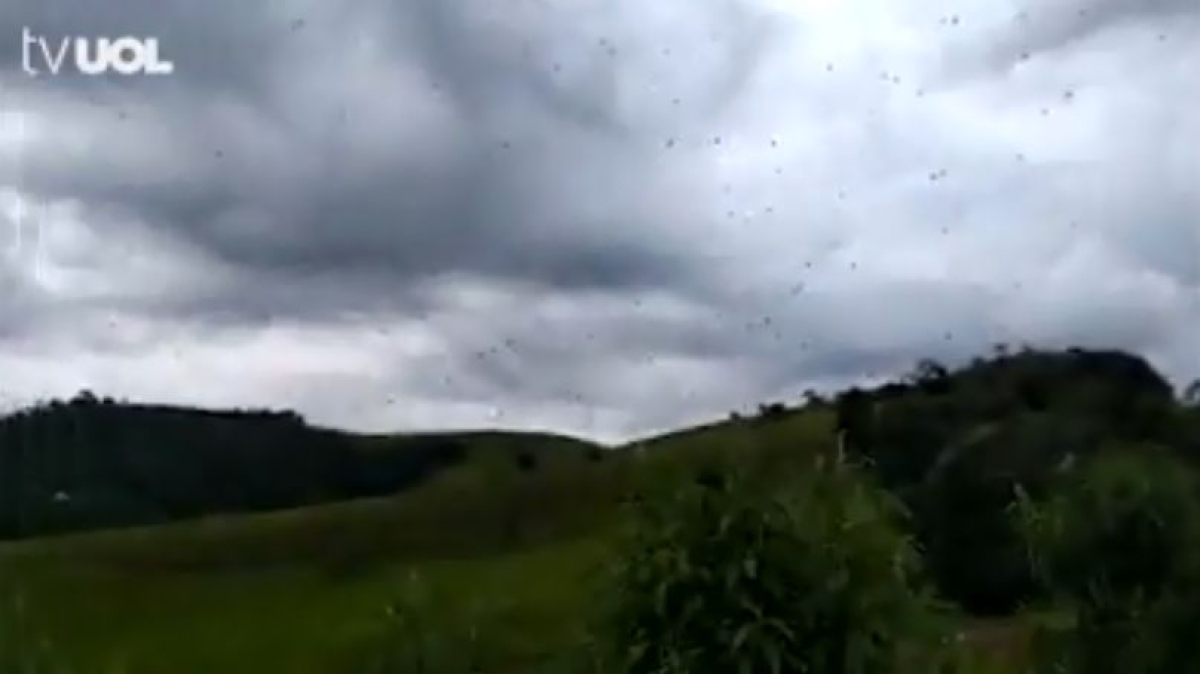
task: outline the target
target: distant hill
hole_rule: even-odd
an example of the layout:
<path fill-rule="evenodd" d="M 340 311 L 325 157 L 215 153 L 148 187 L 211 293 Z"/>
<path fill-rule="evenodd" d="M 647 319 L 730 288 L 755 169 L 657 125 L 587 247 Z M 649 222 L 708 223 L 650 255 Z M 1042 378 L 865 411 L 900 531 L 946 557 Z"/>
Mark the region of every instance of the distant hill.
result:
<path fill-rule="evenodd" d="M 891 384 L 798 402 L 761 404 L 756 414 L 746 413 L 609 448 L 555 435 L 491 432 L 365 436 L 312 427 L 291 413 L 198 410 L 104 402 L 88 395 L 0 419 L 0 496 L 9 536 L 31 539 L 0 543 L 0 604 L 23 607 L 78 671 L 91 672 L 102 662 L 120 663 L 122 671 L 174 672 L 359 671 L 342 659 L 365 648 L 363 628 L 382 620 L 384 604 L 417 588 L 430 594 L 429 618 L 479 627 L 502 672 L 536 672 L 545 655 L 578 648 L 577 630 L 595 600 L 591 583 L 612 567 L 613 536 L 627 521 L 627 502 L 735 467 L 767 487 L 784 486 L 840 448 L 904 502 L 924 565 L 942 597 L 976 616 L 1010 616 L 966 623 L 1002 648 L 1024 653 L 1024 628 L 1010 617 L 1046 598 L 1030 577 L 1028 554 L 1012 530 L 1011 510 L 1018 487 L 1043 497 L 1089 455 L 1112 448 L 1200 457 L 1200 387 L 1180 397 L 1144 359 L 1117 351 L 999 351 L 953 369 L 928 360 Z M 109 529 L 67 536 L 32 536 L 85 529 Z M 401 643 L 387 630 L 383 643 Z"/>
<path fill-rule="evenodd" d="M 850 389 L 828 400 L 813 396 L 798 404 L 762 404 L 757 415 L 741 415 L 611 448 L 568 437 L 534 433 L 472 432 L 384 435 L 362 435 L 311 426 L 292 412 L 212 410 L 118 403 L 85 393 L 0 418 L 0 539 L 162 523 L 211 515 L 286 509 L 405 492 L 438 476 L 477 472 L 531 474 L 560 458 L 573 467 L 559 473 L 591 483 L 615 479 L 613 470 L 595 468 L 646 455 L 636 472 L 694 471 L 717 460 L 778 472 L 819 447 L 831 448 L 840 429 L 847 450 L 872 462 L 881 480 L 916 508 L 968 507 L 946 502 L 949 484 L 971 485 L 962 496 L 1009 498 L 1013 484 L 1036 484 L 1051 466 L 1111 444 L 1161 445 L 1200 459 L 1200 411 L 1178 400 L 1170 384 L 1142 358 L 1113 350 L 999 351 L 954 370 L 923 360 L 907 377 L 871 390 Z"/>
<path fill-rule="evenodd" d="M 499 445 L 511 462 L 526 462 L 547 449 L 595 450 L 589 443 L 549 435 L 513 433 L 450 433 L 383 436 L 360 435 L 310 426 L 298 415 L 290 412 L 205 410 L 170 406 L 122 404 L 84 393 L 69 401 L 55 401 L 0 418 L 0 540 L 122 526 L 155 524 L 212 514 L 270 510 L 393 493 L 405 489 L 467 459 L 474 451 Z"/>
<path fill-rule="evenodd" d="M 1182 447 L 1193 439 L 1193 415 L 1177 400 L 1172 385 L 1143 358 L 1122 352 L 1076 349 L 1061 351 L 1037 351 L 1028 349 L 1013 353 L 1002 349 L 990 359 L 979 358 L 954 372 L 931 360 L 921 361 L 908 377 L 869 391 L 853 389 L 836 397 L 839 430 L 844 431 L 848 444 L 873 459 L 884 481 L 893 487 L 918 483 L 951 459 L 947 452 L 962 453 L 970 446 L 1027 429 L 1026 439 L 1049 442 L 1055 446 L 1036 453 L 1051 461 L 1060 461 L 1072 453 L 1085 453 L 1112 443 L 1147 443 Z M 1015 457 L 1018 445 L 1029 445 L 1012 438 L 1006 456 Z M 997 447 L 992 455 L 1003 456 L 1006 451 Z"/>
<path fill-rule="evenodd" d="M 837 425 L 849 450 L 868 460 L 880 480 L 904 500 L 913 513 L 926 558 L 944 593 L 975 612 L 1010 612 L 1016 602 L 1029 600 L 1035 590 L 1026 556 L 1011 522 L 1010 510 L 1017 488 L 1036 494 L 1052 482 L 1056 474 L 1084 458 L 1110 448 L 1173 452 L 1191 461 L 1200 460 L 1200 409 L 1177 398 L 1172 387 L 1145 359 L 1122 352 L 1093 350 L 1039 351 L 1028 349 L 1015 352 L 1004 350 L 951 372 L 933 361 L 922 361 L 908 378 L 869 391 L 849 390 L 836 398 Z"/>

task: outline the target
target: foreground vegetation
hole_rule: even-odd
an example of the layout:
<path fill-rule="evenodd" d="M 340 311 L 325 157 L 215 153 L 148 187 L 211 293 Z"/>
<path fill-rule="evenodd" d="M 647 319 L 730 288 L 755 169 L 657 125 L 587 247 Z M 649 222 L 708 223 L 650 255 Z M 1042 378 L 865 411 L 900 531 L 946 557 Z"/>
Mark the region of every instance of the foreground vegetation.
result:
<path fill-rule="evenodd" d="M 812 395 L 801 408 L 765 404 L 757 414 L 611 449 L 545 435 L 489 434 L 365 438 L 309 429 L 294 415 L 253 417 L 172 411 L 175 427 L 162 421 L 163 408 L 130 409 L 90 398 L 45 406 L 4 424 L 0 457 L 22 456 L 21 500 L 9 494 L 10 536 L 143 522 L 113 517 L 115 498 L 78 498 L 83 494 L 123 493 L 159 526 L 11 542 L 0 549 L 0 672 L 467 672 L 791 672 L 1186 671 L 1197 654 L 1187 628 L 1200 620 L 1200 602 L 1190 590 L 1200 578 L 1200 509 L 1191 471 L 1200 450 L 1200 412 L 1141 360 L 1118 352 L 998 352 L 954 372 L 923 362 L 908 379 L 871 391 L 849 391 L 829 401 Z M 33 443 L 4 444 L 15 437 L 57 437 L 54 452 L 94 453 L 67 491 L 57 462 L 36 460 Z M 342 457 L 334 479 L 300 461 L 297 476 L 282 476 L 288 438 L 306 437 L 304 456 Z M 128 415 L 118 438 L 44 429 L 96 428 L 104 414 Z M 266 424 L 256 434 L 269 448 L 217 443 L 241 423 Z M 172 439 L 186 427 L 191 439 L 182 470 L 171 465 Z M 73 494 L 71 517 L 45 514 L 59 491 Z M 219 481 L 199 478 L 245 454 L 248 462 Z M 281 505 L 306 507 L 258 514 L 218 515 Z M 169 441 L 151 452 L 148 437 Z"/>

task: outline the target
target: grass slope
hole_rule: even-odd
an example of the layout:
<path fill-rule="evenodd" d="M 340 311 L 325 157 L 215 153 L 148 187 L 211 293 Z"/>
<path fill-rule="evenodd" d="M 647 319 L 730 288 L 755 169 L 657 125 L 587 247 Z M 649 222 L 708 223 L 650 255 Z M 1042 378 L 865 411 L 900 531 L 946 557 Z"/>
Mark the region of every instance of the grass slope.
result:
<path fill-rule="evenodd" d="M 468 611 L 486 639 L 478 647 L 491 672 L 527 672 L 551 654 L 567 649 L 579 632 L 592 593 L 589 580 L 603 570 L 607 535 L 620 516 L 620 500 L 633 489 L 650 488 L 668 474 L 734 458 L 767 474 L 805 463 L 799 459 L 830 443 L 832 419 L 827 412 L 804 412 L 763 419 L 728 422 L 645 440 L 598 454 L 569 439 L 543 435 L 532 466 L 521 467 L 515 457 L 531 447 L 526 438 L 502 434 L 472 434 L 476 448 L 465 461 L 398 495 L 271 513 L 216 517 L 162 526 L 29 541 L 0 547 L 0 592 L 10 603 L 0 620 L 49 640 L 51 652 L 77 672 L 153 674 L 292 672 L 344 672 L 379 639 L 387 602 L 412 584 L 435 597 L 429 620 L 463 621 Z"/>

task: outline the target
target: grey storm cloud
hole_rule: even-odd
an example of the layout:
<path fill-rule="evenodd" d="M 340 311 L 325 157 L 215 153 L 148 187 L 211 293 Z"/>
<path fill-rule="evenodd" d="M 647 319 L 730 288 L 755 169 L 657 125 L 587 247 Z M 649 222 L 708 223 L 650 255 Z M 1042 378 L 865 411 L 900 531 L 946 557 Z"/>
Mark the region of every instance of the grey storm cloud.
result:
<path fill-rule="evenodd" d="M 543 73 L 530 66 L 530 49 L 552 50 L 552 33 L 565 27 L 571 16 L 529 13 L 518 34 L 491 25 L 503 19 L 484 4 L 420 2 L 398 7 L 365 4 L 344 13 L 301 6 L 291 8 L 216 6 L 199 15 L 193 2 L 123 8 L 92 27 L 78 10 L 39 4 L 27 22 L 44 34 L 155 34 L 179 65 L 180 78 L 164 84 L 92 84 L 79 78 L 43 79 L 28 87 L 31 104 L 53 108 L 50 124 L 70 132 L 22 160 L 21 188 L 48 199 L 74 198 L 115 214 L 106 227 L 118 232 L 122 216 L 167 227 L 236 268 L 292 277 L 296 283 L 339 276 L 384 279 L 406 291 L 422 289 L 424 279 L 451 270 L 501 277 L 524 276 L 553 286 L 622 288 L 680 283 L 692 272 L 677 256 L 677 242 L 643 236 L 664 213 L 651 184 L 626 169 L 662 139 L 641 137 L 625 127 L 614 82 L 631 69 L 618 66 L 615 39 L 600 38 L 585 63 L 565 66 L 583 71 L 571 81 L 557 61 Z M 748 13 L 731 4 L 713 14 L 734 45 L 714 48 L 726 58 L 688 94 L 700 94 L 702 106 L 689 98 L 689 111 L 731 100 L 752 65 L 761 30 L 739 29 L 737 19 Z"/>
<path fill-rule="evenodd" d="M 1110 30 L 1125 28 L 1149 20 L 1158 20 L 1160 24 L 1200 14 L 1200 7 L 1190 0 L 1092 0 L 1085 2 L 1078 0 L 1052 0 L 1048 2 L 1025 2 L 1014 18 L 1015 29 L 1009 38 L 999 43 L 999 47 L 1010 49 L 1009 58 L 1030 57 L 1037 53 L 1058 50 Z M 1161 29 L 1157 35 L 1165 39 L 1169 32 Z"/>
<path fill-rule="evenodd" d="M 0 7 L 0 314 L 0 362 L 18 399 L 92 388 L 206 404 L 289 404 L 324 422 L 374 428 L 497 424 L 550 427 L 618 438 L 770 399 L 896 374 L 923 356 L 962 361 L 1000 342 L 1113 346 L 1142 351 L 1178 381 L 1200 375 L 1193 346 L 1200 337 L 1200 160 L 1200 124 L 1188 117 L 1187 84 L 1200 76 L 1196 3 L 1058 0 L 1016 6 L 883 0 L 528 1 L 500 4 L 486 0 L 196 2 L 132 0 L 101 9 L 78 0 L 17 0 Z M 30 76 L 21 69 L 21 28 L 46 36 L 154 36 L 177 69 L 169 78 Z"/>

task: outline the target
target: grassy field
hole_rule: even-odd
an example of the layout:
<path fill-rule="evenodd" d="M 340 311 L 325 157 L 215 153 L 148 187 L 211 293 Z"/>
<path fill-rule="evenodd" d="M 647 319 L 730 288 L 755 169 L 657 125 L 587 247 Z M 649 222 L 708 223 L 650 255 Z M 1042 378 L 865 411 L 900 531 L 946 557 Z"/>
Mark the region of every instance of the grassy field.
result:
<path fill-rule="evenodd" d="M 777 478 L 807 465 L 815 452 L 832 447 L 831 418 L 822 412 L 785 415 L 778 419 L 733 421 L 646 440 L 596 456 L 577 452 L 540 452 L 536 467 L 519 470 L 507 456 L 516 446 L 476 453 L 470 461 L 421 486 L 396 496 L 265 514 L 219 517 L 172 525 L 41 540 L 0 547 L 0 626 L 5 634 L 21 634 L 26 658 L 32 641 L 44 642 L 51 658 L 70 672 L 148 674 L 322 673 L 368 671 L 365 657 L 385 651 L 399 639 L 387 620 L 386 607 L 400 597 L 419 597 L 420 617 L 434 631 L 474 629 L 478 638 L 474 651 L 488 672 L 532 672 L 577 645 L 596 594 L 595 581 L 605 569 L 611 530 L 619 523 L 623 496 L 662 483 L 672 473 L 735 458 L 740 466 Z M 978 632 L 1003 650 L 1014 650 L 1004 626 L 990 625 Z"/>
<path fill-rule="evenodd" d="M 425 617 L 432 625 L 470 620 L 485 638 L 478 650 L 492 672 L 519 671 L 571 643 L 579 626 L 568 619 L 585 611 L 587 582 L 603 559 L 603 544 L 594 538 L 560 543 L 486 558 L 389 564 L 349 578 L 336 578 L 304 565 L 215 572 L 162 571 L 130 573 L 118 568 L 94 568 L 84 564 L 18 564 L 5 569 L 11 593 L 13 576 L 19 577 L 16 590 L 27 605 L 23 630 L 50 640 L 51 653 L 74 672 L 106 672 L 199 674 L 209 672 L 341 672 L 378 650 L 387 637 L 385 609 L 390 602 L 415 590 L 424 594 Z"/>

